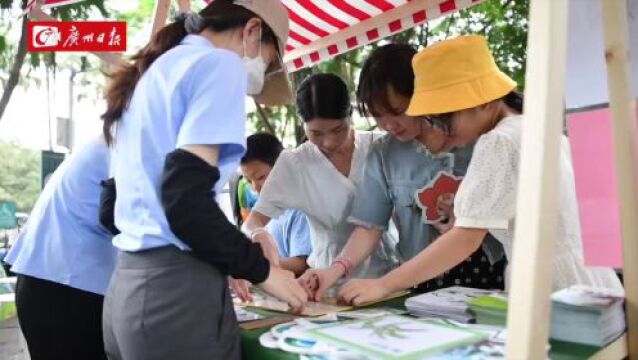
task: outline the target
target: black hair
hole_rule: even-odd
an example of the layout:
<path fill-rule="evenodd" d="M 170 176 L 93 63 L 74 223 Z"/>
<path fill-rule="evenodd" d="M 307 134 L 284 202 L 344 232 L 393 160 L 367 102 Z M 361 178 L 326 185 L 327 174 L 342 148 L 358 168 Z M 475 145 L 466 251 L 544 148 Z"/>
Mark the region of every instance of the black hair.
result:
<path fill-rule="evenodd" d="M 344 81 L 336 75 L 327 73 L 322 73 L 309 76 L 302 82 L 297 91 L 296 96 L 296 103 L 297 111 L 304 122 L 308 122 L 315 118 L 338 119 L 346 119 L 350 117 L 352 113 L 352 108 L 348 88 Z"/>
<path fill-rule="evenodd" d="M 509 93 L 504 97 L 502 99 L 503 102 L 510 108 L 514 110 L 519 113 L 523 113 L 524 103 L 524 98 L 522 94 L 521 93 L 514 90 Z"/>
<path fill-rule="evenodd" d="M 180 43 L 186 37 L 185 22 L 186 17 L 182 16 L 174 22 L 165 26 L 154 35 L 148 44 L 133 56 L 130 62 L 123 63 L 114 71 L 108 75 L 110 82 L 106 90 L 105 96 L 107 104 L 107 109 L 101 117 L 103 121 L 103 135 L 107 144 L 112 144 L 113 138 L 111 128 L 121 117 L 129 103 L 139 79 L 157 58 Z M 251 19 L 258 16 L 251 11 L 239 5 L 234 4 L 232 0 L 213 0 L 199 13 L 203 19 L 203 29 L 210 29 L 217 32 L 221 32 L 243 26 Z M 274 44 L 277 49 L 277 40 L 273 31 L 266 23 L 262 21 L 262 43 Z"/>
<path fill-rule="evenodd" d="M 245 154 L 241 159 L 241 163 L 242 165 L 255 160 L 265 163 L 272 167 L 273 167 L 277 159 L 284 148 L 278 138 L 271 134 L 262 132 L 251 135 L 247 138 L 247 150 Z"/>
<path fill-rule="evenodd" d="M 398 95 L 411 99 L 414 89 L 414 72 L 412 66 L 412 59 L 417 52 L 412 46 L 404 44 L 388 44 L 374 50 L 364 63 L 359 78 L 359 84 L 356 92 L 358 112 L 365 117 L 374 116 L 376 112 L 383 110 L 399 116 L 405 109 L 394 109 L 390 104 L 388 92 L 390 88 Z"/>

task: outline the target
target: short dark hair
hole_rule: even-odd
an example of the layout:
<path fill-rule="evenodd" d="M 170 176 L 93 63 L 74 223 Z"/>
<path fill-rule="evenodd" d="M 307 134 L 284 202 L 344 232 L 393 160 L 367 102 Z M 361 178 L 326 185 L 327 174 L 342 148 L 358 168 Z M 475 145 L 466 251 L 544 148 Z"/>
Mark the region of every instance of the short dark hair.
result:
<path fill-rule="evenodd" d="M 395 93 L 409 98 L 413 96 L 414 86 L 414 74 L 411 62 L 417 51 L 410 45 L 393 43 L 375 49 L 366 60 L 360 73 L 358 87 L 356 92 L 357 100 L 357 107 L 360 114 L 365 117 L 374 116 L 374 112 L 382 110 L 398 115 L 404 109 L 394 109 L 390 104 L 388 92 L 390 86 Z"/>
<path fill-rule="evenodd" d="M 242 165 L 255 160 L 265 163 L 272 167 L 273 167 L 277 159 L 284 148 L 283 145 L 278 138 L 271 134 L 262 132 L 251 135 L 247 139 L 247 150 L 245 154 L 241 159 L 241 163 Z"/>
<path fill-rule="evenodd" d="M 340 119 L 345 119 L 350 117 L 352 113 L 352 106 L 348 89 L 344 81 L 336 75 L 327 73 L 322 73 L 309 76 L 302 82 L 297 91 L 296 102 L 297 112 L 305 123 L 315 118 Z"/>

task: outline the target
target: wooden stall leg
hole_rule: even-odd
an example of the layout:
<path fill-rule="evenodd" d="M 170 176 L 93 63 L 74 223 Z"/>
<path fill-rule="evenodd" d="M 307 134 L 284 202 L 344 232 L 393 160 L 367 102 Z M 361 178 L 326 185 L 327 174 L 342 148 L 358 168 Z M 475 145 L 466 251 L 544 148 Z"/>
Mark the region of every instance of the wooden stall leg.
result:
<path fill-rule="evenodd" d="M 558 207 L 557 201 L 559 177 L 559 151 L 563 120 L 563 98 L 565 83 L 568 8 L 566 0 L 532 0 L 530 4 L 525 99 L 525 108 L 521 154 L 521 171 L 519 175 L 518 199 L 513 257 L 510 262 L 511 272 L 509 301 L 507 357 L 511 359 L 546 359 L 550 313 L 550 297 L 552 286 L 552 256 L 556 238 Z"/>
<path fill-rule="evenodd" d="M 638 155 L 636 151 L 638 147 L 638 125 L 636 117 L 636 103 L 632 92 L 631 83 L 628 32 L 627 9 L 626 0 L 604 0 L 602 4 L 603 23 L 608 84 L 612 122 L 613 145 L 620 212 L 621 231 L 623 242 L 624 278 L 626 293 L 626 300 L 629 354 L 629 359 L 638 359 L 638 176 Z"/>

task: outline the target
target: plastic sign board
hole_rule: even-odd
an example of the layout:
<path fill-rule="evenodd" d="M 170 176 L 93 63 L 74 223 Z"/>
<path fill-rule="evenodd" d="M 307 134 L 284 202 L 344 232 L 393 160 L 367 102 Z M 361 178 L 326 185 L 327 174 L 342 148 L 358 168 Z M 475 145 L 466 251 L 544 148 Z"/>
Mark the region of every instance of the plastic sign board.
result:
<path fill-rule="evenodd" d="M 17 226 L 17 219 L 16 215 L 17 207 L 15 202 L 11 201 L 0 201 L 0 229 L 15 229 Z"/>

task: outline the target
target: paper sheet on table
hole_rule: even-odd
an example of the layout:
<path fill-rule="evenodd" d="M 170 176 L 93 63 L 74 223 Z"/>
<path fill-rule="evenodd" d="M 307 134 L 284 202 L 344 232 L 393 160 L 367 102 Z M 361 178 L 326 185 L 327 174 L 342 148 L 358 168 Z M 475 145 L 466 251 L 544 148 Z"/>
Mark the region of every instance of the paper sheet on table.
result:
<path fill-rule="evenodd" d="M 259 308 L 267 310 L 282 312 L 287 312 L 289 308 L 288 304 L 273 297 L 259 290 L 253 288 L 251 291 L 253 298 L 253 302 L 242 302 L 237 298 L 234 299 L 235 303 L 243 306 Z M 309 302 L 300 315 L 303 316 L 315 317 L 333 313 L 346 311 L 354 308 L 354 306 L 346 305 L 339 305 L 336 298 L 327 298 L 322 302 Z M 405 295 L 409 292 L 398 292 L 387 297 L 377 302 L 365 304 L 364 306 L 367 306 L 384 301 Z"/>

